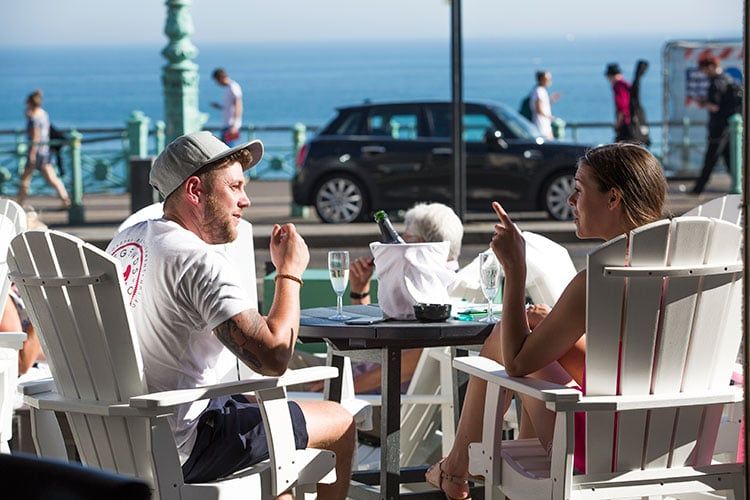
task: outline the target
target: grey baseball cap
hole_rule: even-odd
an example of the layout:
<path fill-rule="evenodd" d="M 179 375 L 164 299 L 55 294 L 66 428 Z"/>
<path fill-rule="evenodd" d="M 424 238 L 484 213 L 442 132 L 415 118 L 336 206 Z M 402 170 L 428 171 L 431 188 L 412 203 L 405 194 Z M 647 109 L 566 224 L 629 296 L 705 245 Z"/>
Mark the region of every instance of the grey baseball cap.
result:
<path fill-rule="evenodd" d="M 155 160 L 150 171 L 149 183 L 165 198 L 174 191 L 187 179 L 205 165 L 227 157 L 236 152 L 245 149 L 249 150 L 251 157 L 248 163 L 241 165 L 244 171 L 256 165 L 262 158 L 264 149 L 261 141 L 255 140 L 230 149 L 225 143 L 206 130 L 180 136 L 171 142 Z"/>

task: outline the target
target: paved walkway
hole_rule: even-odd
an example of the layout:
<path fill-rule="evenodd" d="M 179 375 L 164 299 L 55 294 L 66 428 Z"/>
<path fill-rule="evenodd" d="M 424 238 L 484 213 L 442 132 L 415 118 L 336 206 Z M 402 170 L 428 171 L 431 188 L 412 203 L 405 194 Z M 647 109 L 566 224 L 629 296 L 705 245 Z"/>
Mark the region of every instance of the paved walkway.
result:
<path fill-rule="evenodd" d="M 309 218 L 289 217 L 291 197 L 288 182 L 271 181 L 267 182 L 250 182 L 248 189 L 252 204 L 245 215 L 254 225 L 257 249 L 267 247 L 273 223 L 294 222 L 311 248 L 322 248 L 338 246 L 364 246 L 378 238 L 377 226 L 372 223 L 337 225 L 322 224 L 312 210 Z M 100 247 L 105 247 L 114 234 L 117 227 L 130 213 L 129 195 L 89 195 L 84 198 L 86 224 L 82 226 L 72 226 L 67 223 L 67 212 L 56 209 L 59 204 L 55 198 L 31 198 L 30 203 L 39 211 L 41 220 L 50 226 L 73 234 Z M 729 185 L 729 178 L 725 175 L 715 175 L 708 191 L 701 198 L 684 193 L 693 185 L 689 182 L 670 182 L 668 210 L 674 214 L 681 214 L 698 204 L 725 193 Z M 537 212 L 511 214 L 522 229 L 537 232 L 563 244 L 577 242 L 573 222 L 558 222 L 547 219 L 544 213 Z M 465 226 L 464 244 L 486 244 L 493 229 L 494 217 L 489 208 L 486 214 L 469 214 Z M 397 222 L 397 230 L 401 227 Z"/>

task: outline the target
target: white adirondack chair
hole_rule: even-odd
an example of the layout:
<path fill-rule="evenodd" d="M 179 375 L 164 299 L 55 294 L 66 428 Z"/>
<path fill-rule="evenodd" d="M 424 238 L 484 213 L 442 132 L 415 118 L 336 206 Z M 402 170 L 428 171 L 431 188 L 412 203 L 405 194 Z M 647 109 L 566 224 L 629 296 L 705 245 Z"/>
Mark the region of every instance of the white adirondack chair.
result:
<path fill-rule="evenodd" d="M 36 325 L 57 386 L 57 392 L 27 396 L 26 403 L 36 408 L 66 413 L 82 460 L 87 465 L 143 478 L 152 485 L 156 497 L 161 499 L 270 498 L 286 490 L 335 481 L 335 456 L 331 451 L 313 449 L 295 450 L 290 416 L 287 408 L 285 386 L 334 377 L 336 369 L 324 367 L 289 372 L 282 377 L 265 377 L 254 380 L 146 395 L 139 345 L 121 284 L 119 263 L 106 253 L 72 236 L 54 231 L 28 231 L 16 237 L 11 244 L 9 263 L 12 274 L 27 304 L 32 322 Z M 253 391 L 260 403 L 269 440 L 270 459 L 228 478 L 209 483 L 184 484 L 175 443 L 165 417 L 173 412 L 177 406 L 197 400 Z"/>
<path fill-rule="evenodd" d="M 18 371 L 18 352 L 23 346 L 27 334 L 20 332 L 0 332 L 0 453 L 9 453 L 10 451 L 8 443 L 12 436 L 12 423 Z M 6 199 L 0 199 L 0 316 L 4 310 L 10 286 L 8 278 L 8 266 L 6 258 L 8 248 L 13 237 L 26 229 L 26 216 L 24 211 L 16 202 Z"/>
<path fill-rule="evenodd" d="M 478 357 L 457 359 L 453 366 L 488 381 L 482 442 L 470 446 L 470 473 L 485 475 L 486 498 L 523 498 L 586 499 L 658 496 L 728 489 L 733 498 L 744 498 L 743 464 L 711 464 L 711 459 L 724 405 L 742 400 L 741 390 L 728 385 L 741 337 L 740 317 L 742 265 L 739 261 L 742 232 L 740 226 L 700 216 L 660 221 L 633 231 L 629 242 L 623 235 L 589 255 L 587 281 L 587 320 L 586 393 L 526 378 L 509 378 L 500 365 L 488 359 Z M 548 409 L 557 412 L 551 457 L 536 440 L 502 441 L 495 427 L 503 390 L 513 390 L 545 401 Z M 574 412 L 586 412 L 586 472 L 581 474 L 573 472 Z M 626 249 L 629 253 L 628 266 L 623 266 Z"/>

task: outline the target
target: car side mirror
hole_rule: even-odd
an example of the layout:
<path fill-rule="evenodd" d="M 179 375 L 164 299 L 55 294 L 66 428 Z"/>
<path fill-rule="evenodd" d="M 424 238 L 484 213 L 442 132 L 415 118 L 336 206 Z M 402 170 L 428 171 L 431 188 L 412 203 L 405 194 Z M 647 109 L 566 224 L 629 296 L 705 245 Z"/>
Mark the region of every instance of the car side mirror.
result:
<path fill-rule="evenodd" d="M 502 132 L 498 130 L 490 130 L 488 129 L 485 134 L 485 143 L 489 146 L 498 146 L 503 149 L 507 149 L 508 145 L 503 136 Z"/>

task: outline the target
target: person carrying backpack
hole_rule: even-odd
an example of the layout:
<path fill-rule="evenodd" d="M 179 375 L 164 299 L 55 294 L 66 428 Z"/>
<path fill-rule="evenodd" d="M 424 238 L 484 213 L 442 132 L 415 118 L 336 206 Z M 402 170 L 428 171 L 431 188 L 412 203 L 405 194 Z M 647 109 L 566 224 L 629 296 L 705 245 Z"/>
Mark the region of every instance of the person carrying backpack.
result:
<path fill-rule="evenodd" d="M 706 98 L 698 104 L 709 111 L 707 144 L 702 171 L 691 193 L 698 195 L 702 193 L 719 158 L 722 156 L 728 170 L 730 166 L 729 130 L 729 117 L 736 113 L 740 113 L 742 109 L 742 87 L 724 72 L 717 57 L 707 53 L 699 57 L 698 68 L 709 78 L 709 86 Z"/>
<path fill-rule="evenodd" d="M 549 140 L 554 139 L 552 128 L 552 123 L 553 117 L 551 109 L 551 103 L 556 102 L 559 98 L 559 93 L 549 94 L 547 89 L 552 81 L 551 72 L 542 70 L 535 73 L 536 85 L 529 94 L 522 100 L 519 112 L 523 116 L 532 121 L 540 132 L 542 137 Z"/>

